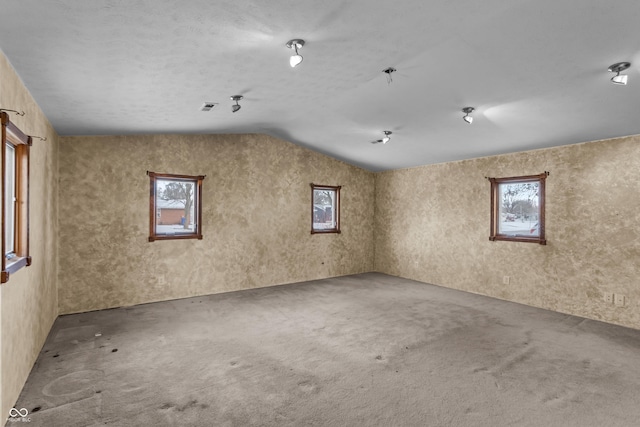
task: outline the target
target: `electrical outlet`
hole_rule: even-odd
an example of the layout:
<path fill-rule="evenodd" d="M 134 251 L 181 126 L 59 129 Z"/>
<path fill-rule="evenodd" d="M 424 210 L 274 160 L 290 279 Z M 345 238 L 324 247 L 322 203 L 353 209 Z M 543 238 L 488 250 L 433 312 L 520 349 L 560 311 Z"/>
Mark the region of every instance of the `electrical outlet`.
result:
<path fill-rule="evenodd" d="M 614 303 L 616 306 L 623 307 L 625 304 L 626 298 L 624 295 L 616 294 L 614 296 Z"/>
<path fill-rule="evenodd" d="M 604 301 L 609 304 L 613 304 L 614 302 L 614 294 L 611 292 L 604 292 Z"/>
<path fill-rule="evenodd" d="M 508 285 L 510 284 L 510 276 L 504 276 L 503 279 L 503 284 Z"/>
<path fill-rule="evenodd" d="M 163 275 L 159 275 L 157 278 L 157 283 L 160 285 L 164 285 L 165 283 L 165 276 Z"/>

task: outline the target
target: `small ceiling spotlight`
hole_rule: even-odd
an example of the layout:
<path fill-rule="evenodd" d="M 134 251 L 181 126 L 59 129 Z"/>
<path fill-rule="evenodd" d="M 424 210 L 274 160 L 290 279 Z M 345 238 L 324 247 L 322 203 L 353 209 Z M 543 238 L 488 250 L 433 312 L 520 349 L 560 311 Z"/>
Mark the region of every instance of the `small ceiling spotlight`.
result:
<path fill-rule="evenodd" d="M 290 49 L 295 49 L 295 55 L 290 56 L 290 64 L 292 68 L 297 66 L 303 61 L 303 57 L 298 53 L 298 49 L 305 45 L 305 41 L 301 39 L 292 39 L 285 44 Z"/>
<path fill-rule="evenodd" d="M 388 84 L 392 83 L 392 73 L 396 72 L 397 71 L 396 68 L 392 67 L 389 67 L 381 71 L 386 74 L 388 75 L 386 76 Z"/>
<path fill-rule="evenodd" d="M 234 105 L 232 105 L 232 113 L 234 113 L 240 110 L 241 108 L 241 107 L 238 103 L 238 101 L 243 99 L 243 96 L 241 95 L 235 95 L 230 97 L 232 100 L 236 102 L 236 104 Z"/>
<path fill-rule="evenodd" d="M 608 71 L 616 73 L 616 76 L 612 77 L 611 80 L 612 83 L 620 85 L 627 85 L 628 75 L 620 75 L 620 72 L 625 70 L 629 68 L 631 64 L 628 62 L 619 62 L 609 66 Z"/>
<path fill-rule="evenodd" d="M 392 133 L 392 131 L 385 130 L 383 132 L 385 136 L 381 139 L 376 140 L 371 142 L 372 144 L 376 144 L 380 143 L 385 144 L 391 140 L 390 136 Z"/>
<path fill-rule="evenodd" d="M 463 120 L 469 124 L 471 124 L 473 121 L 473 117 L 468 114 L 471 114 L 475 109 L 472 107 L 466 107 L 461 110 L 465 113 L 465 116 L 463 116 Z"/>

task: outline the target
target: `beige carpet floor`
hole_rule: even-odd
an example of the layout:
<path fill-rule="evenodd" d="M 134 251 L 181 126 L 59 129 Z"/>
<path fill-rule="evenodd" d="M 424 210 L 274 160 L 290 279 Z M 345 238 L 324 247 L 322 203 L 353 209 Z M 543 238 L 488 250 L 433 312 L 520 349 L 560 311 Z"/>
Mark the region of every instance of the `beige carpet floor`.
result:
<path fill-rule="evenodd" d="M 28 409 L 31 426 L 427 426 L 640 426 L 640 331 L 634 330 L 375 273 L 64 316 L 58 318 L 15 407 Z M 6 425 L 28 425 L 9 420 Z"/>

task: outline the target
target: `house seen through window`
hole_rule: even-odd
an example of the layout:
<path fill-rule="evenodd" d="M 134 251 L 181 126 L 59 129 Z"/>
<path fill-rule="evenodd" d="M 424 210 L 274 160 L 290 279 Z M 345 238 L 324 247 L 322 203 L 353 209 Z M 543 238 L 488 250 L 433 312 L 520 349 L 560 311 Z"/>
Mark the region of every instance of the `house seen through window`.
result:
<path fill-rule="evenodd" d="M 195 176 L 149 173 L 151 181 L 150 241 L 168 239 L 202 238 L 201 215 L 201 191 L 203 176 Z"/>
<path fill-rule="evenodd" d="M 490 241 L 500 240 L 546 244 L 545 231 L 545 182 L 548 172 L 542 174 L 526 176 L 502 178 L 489 178 L 491 185 L 491 228 Z"/>

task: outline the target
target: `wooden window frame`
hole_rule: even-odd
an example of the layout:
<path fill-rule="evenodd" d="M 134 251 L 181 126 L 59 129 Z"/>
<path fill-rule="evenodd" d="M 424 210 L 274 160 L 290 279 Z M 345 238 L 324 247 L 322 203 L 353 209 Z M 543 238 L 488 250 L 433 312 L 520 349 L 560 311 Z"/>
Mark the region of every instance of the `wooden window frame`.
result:
<path fill-rule="evenodd" d="M 547 172 L 537 175 L 533 175 L 502 178 L 488 178 L 491 184 L 491 210 L 490 233 L 489 241 L 507 241 L 537 243 L 542 245 L 546 245 L 545 229 L 545 187 L 546 177 L 550 174 Z M 501 200 L 499 194 L 499 185 L 507 183 L 530 183 L 533 182 L 539 182 L 538 195 L 538 201 L 539 211 L 538 224 L 539 236 L 531 237 L 522 234 L 510 235 L 499 232 L 499 215 Z"/>
<path fill-rule="evenodd" d="M 2 200 L 1 204 L 2 216 L 2 233 L 1 242 L 3 253 L 1 265 L 0 283 L 6 283 L 9 279 L 10 275 L 22 268 L 31 265 L 32 259 L 29 253 L 29 177 L 30 147 L 32 143 L 32 138 L 24 133 L 14 124 L 10 120 L 7 112 L 0 112 L 2 143 Z M 7 219 L 5 218 L 6 200 L 6 191 L 5 187 L 7 144 L 11 144 L 15 151 L 15 192 L 16 202 L 14 218 L 14 250 L 10 259 L 7 258 L 8 254 L 4 254 L 6 234 L 5 228 Z"/>
<path fill-rule="evenodd" d="M 194 239 L 202 240 L 202 182 L 206 176 L 196 176 L 172 174 L 158 173 L 148 171 L 147 173 L 150 178 L 150 199 L 149 203 L 150 221 L 149 241 L 152 242 L 158 240 L 171 240 Z M 156 208 L 156 192 L 157 186 L 156 184 L 158 179 L 176 181 L 194 182 L 195 186 L 194 190 L 195 202 L 194 212 L 195 218 L 195 229 L 193 233 L 166 234 L 158 233 L 156 231 L 157 220 L 158 216 Z"/>
<path fill-rule="evenodd" d="M 341 233 L 340 228 L 340 208 L 341 204 L 340 199 L 340 192 L 341 186 L 318 185 L 311 182 L 311 234 L 322 234 Z M 336 222 L 335 227 L 326 229 L 319 229 L 314 227 L 314 194 L 315 190 L 326 190 L 335 191 L 336 195 L 335 206 L 335 218 Z"/>

